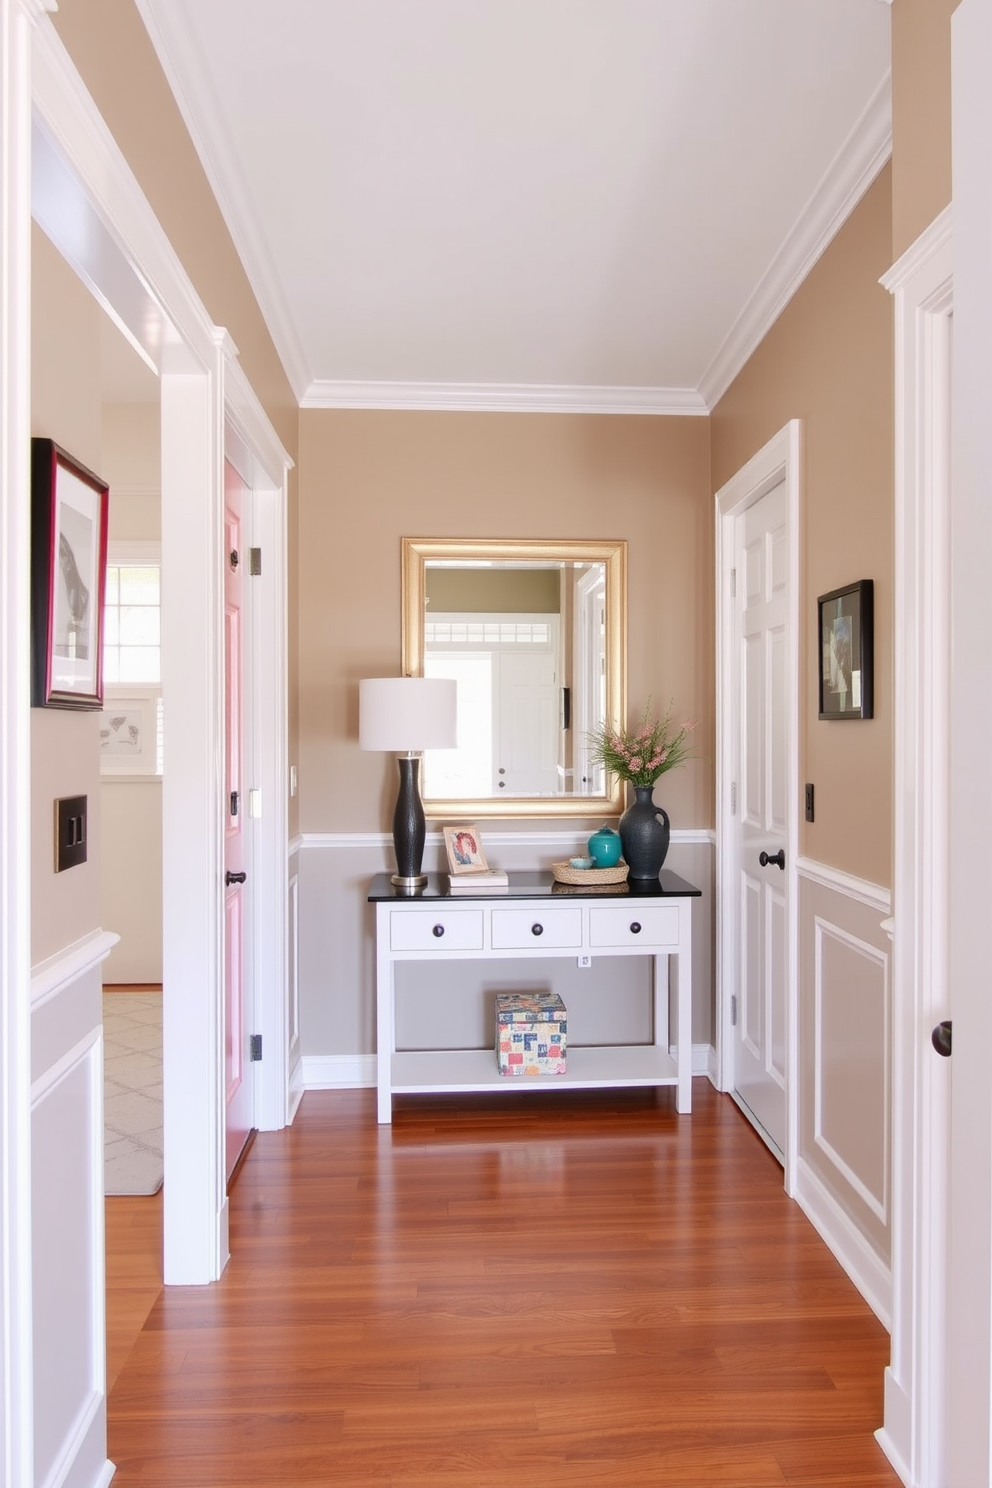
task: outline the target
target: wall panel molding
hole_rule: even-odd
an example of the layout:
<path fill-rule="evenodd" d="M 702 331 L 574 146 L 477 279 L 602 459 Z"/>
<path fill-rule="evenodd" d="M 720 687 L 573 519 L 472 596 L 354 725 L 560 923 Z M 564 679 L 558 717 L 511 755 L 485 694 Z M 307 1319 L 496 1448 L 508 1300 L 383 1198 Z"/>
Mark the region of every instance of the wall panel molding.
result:
<path fill-rule="evenodd" d="M 892 908 L 892 897 L 891 890 L 807 857 L 801 857 L 797 859 L 797 872 L 801 878 L 833 890 L 878 911 L 881 915 L 890 916 Z"/>

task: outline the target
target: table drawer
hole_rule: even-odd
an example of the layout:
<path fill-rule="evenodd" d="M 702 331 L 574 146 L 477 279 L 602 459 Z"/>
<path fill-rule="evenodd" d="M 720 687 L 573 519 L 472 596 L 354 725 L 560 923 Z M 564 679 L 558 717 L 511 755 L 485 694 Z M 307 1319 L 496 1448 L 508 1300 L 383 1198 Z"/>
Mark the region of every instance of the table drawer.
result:
<path fill-rule="evenodd" d="M 414 950 L 432 951 L 442 956 L 446 951 L 469 950 L 481 950 L 484 945 L 484 919 L 482 910 L 455 911 L 440 909 L 427 911 L 393 912 L 390 916 L 390 946 L 393 951 Z"/>
<path fill-rule="evenodd" d="M 565 908 L 497 909 L 492 910 L 492 943 L 494 949 L 521 949 L 546 950 L 550 948 L 582 948 L 582 912 L 578 906 Z"/>
<path fill-rule="evenodd" d="M 680 909 L 674 905 L 631 904 L 590 907 L 590 947 L 618 947 L 626 945 L 642 947 L 673 948 L 678 945 Z"/>

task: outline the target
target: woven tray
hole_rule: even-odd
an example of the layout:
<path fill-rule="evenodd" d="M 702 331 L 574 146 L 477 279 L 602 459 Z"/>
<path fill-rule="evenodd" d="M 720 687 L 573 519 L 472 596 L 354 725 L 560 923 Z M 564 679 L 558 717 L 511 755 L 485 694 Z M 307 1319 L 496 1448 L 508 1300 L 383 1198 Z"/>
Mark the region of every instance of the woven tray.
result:
<path fill-rule="evenodd" d="M 625 882 L 628 876 L 628 865 L 622 860 L 617 864 L 609 868 L 574 869 L 568 861 L 551 864 L 554 879 L 561 883 L 578 886 L 612 885 Z"/>

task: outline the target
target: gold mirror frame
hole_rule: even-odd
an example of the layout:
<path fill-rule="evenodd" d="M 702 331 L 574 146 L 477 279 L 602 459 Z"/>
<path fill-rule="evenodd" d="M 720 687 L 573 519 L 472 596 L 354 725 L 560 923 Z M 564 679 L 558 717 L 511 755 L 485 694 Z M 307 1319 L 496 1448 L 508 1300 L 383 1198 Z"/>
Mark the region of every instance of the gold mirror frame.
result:
<path fill-rule="evenodd" d="M 426 598 L 426 567 L 429 561 L 501 562 L 604 563 L 606 579 L 606 652 L 607 662 L 606 715 L 611 727 L 623 724 L 626 714 L 627 568 L 627 546 L 625 541 L 588 540 L 558 541 L 403 538 L 402 543 L 402 675 L 423 675 Z M 618 815 L 622 807 L 622 782 L 607 774 L 605 793 L 594 795 L 491 797 L 472 799 L 424 798 L 425 815 L 433 819 L 516 818 L 595 818 Z"/>

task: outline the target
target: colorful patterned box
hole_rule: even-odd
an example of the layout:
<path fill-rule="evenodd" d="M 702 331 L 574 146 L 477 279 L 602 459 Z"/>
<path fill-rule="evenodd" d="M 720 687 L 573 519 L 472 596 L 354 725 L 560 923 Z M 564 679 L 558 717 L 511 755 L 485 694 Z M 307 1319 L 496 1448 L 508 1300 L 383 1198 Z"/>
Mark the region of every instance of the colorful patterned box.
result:
<path fill-rule="evenodd" d="M 510 1076 L 534 1076 L 566 1073 L 566 1035 L 567 1019 L 565 1005 L 557 994 L 549 992 L 509 992 L 496 994 L 495 1004 L 496 1024 L 496 1049 L 499 1073 Z"/>

